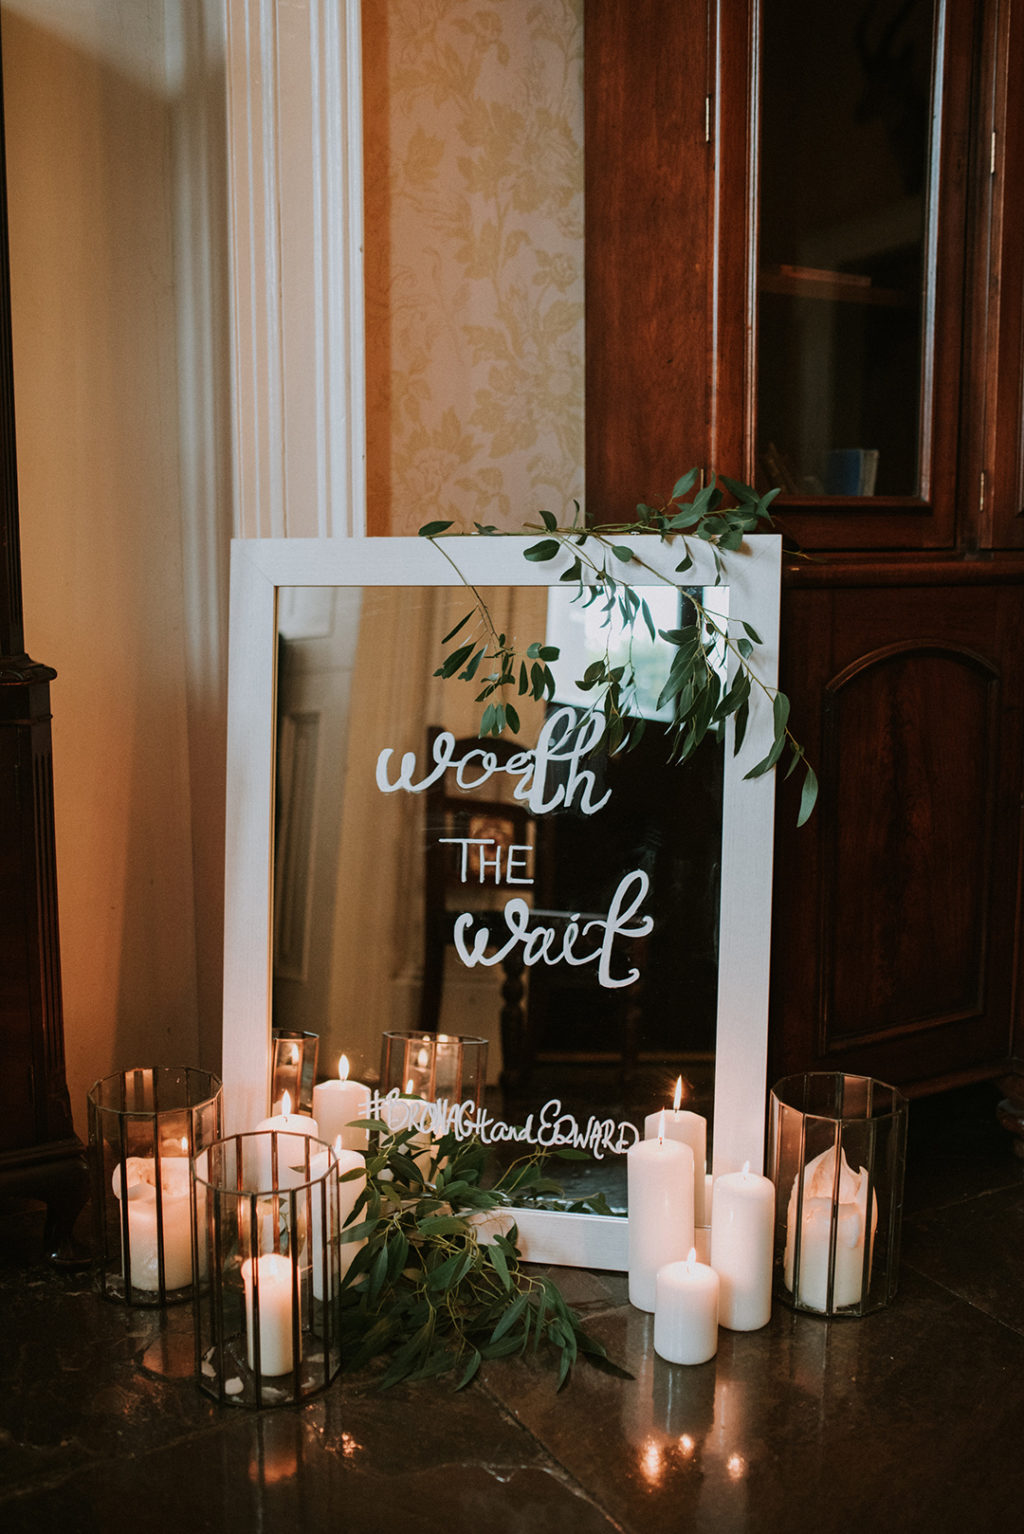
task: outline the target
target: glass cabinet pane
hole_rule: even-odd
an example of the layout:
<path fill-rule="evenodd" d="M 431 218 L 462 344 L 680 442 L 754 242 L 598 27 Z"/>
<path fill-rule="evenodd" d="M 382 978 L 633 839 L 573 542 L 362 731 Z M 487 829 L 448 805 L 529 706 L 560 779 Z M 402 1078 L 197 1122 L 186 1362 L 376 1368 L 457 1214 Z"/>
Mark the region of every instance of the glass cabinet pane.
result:
<path fill-rule="evenodd" d="M 761 482 L 803 497 L 920 495 L 922 398 L 926 377 L 925 332 L 934 7 L 930 0 L 865 0 L 834 6 L 815 0 L 763 0 L 758 301 L 758 474 Z"/>

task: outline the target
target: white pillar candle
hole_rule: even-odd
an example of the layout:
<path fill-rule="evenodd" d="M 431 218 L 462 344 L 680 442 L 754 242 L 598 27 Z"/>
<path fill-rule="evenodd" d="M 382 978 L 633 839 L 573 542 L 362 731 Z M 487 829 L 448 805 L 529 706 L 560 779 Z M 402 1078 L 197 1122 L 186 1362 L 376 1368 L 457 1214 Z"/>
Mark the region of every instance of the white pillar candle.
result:
<path fill-rule="evenodd" d="M 715 1180 L 711 1226 L 710 1263 L 720 1280 L 719 1324 L 731 1330 L 750 1331 L 761 1328 L 770 1321 L 774 1238 L 775 1189 L 770 1179 L 751 1172 L 748 1161 L 741 1172 L 724 1174 Z"/>
<path fill-rule="evenodd" d="M 664 1137 L 690 1145 L 694 1160 L 694 1223 L 697 1228 L 710 1223 L 705 1197 L 707 1121 L 703 1116 L 681 1108 L 682 1077 L 677 1079 L 674 1097 L 674 1105 L 671 1112 L 662 1110 L 647 1116 L 645 1120 L 645 1139 L 655 1139 L 661 1131 L 659 1127 L 664 1119 Z"/>
<path fill-rule="evenodd" d="M 274 1131 L 291 1136 L 303 1136 L 314 1139 L 320 1139 L 319 1126 L 315 1117 L 291 1113 L 291 1097 L 285 1091 L 282 1101 L 282 1112 L 261 1120 L 256 1126 L 256 1132 Z M 278 1139 L 278 1189 L 283 1189 L 300 1185 L 307 1180 L 305 1170 L 305 1153 L 298 1141 Z M 269 1139 L 259 1145 L 258 1160 L 255 1167 L 247 1169 L 247 1175 L 255 1178 L 255 1187 L 270 1189 L 273 1173 L 272 1143 Z"/>
<path fill-rule="evenodd" d="M 659 1268 L 686 1255 L 694 1243 L 693 1158 L 690 1146 L 679 1141 L 658 1137 L 637 1142 L 627 1151 L 627 1180 L 629 1287 L 629 1301 L 640 1310 L 653 1311 L 655 1307 L 655 1278 Z"/>
<path fill-rule="evenodd" d="M 175 1290 L 192 1284 L 192 1234 L 189 1189 L 189 1163 L 186 1155 L 161 1157 L 161 1192 L 159 1221 L 156 1182 L 156 1162 L 154 1158 L 130 1157 L 125 1161 L 130 1269 L 130 1280 L 133 1287 L 149 1292 L 159 1291 L 159 1251 L 158 1228 L 162 1230 L 165 1290 Z M 113 1171 L 112 1186 L 118 1201 L 122 1198 L 121 1168 L 119 1164 Z M 125 1271 L 124 1254 L 124 1226 L 119 1218 L 122 1244 L 122 1275 Z"/>
<path fill-rule="evenodd" d="M 322 1178 L 332 1160 L 337 1163 L 339 1179 L 349 1172 L 362 1171 L 362 1176 L 338 1182 L 338 1209 L 339 1229 L 343 1230 L 366 1183 L 365 1158 L 360 1152 L 346 1150 L 336 1141 L 333 1150 L 320 1152 L 311 1162 L 311 1180 Z M 312 1227 L 311 1260 L 313 1293 L 315 1298 L 322 1299 L 324 1266 L 321 1203 L 322 1197 L 320 1184 L 315 1181 L 311 1191 L 312 1207 Z M 366 1243 L 364 1238 L 355 1242 L 343 1242 L 340 1246 L 339 1282 L 346 1275 L 356 1253 Z M 333 1198 L 329 1185 L 326 1196 L 328 1240 L 334 1233 Z"/>
<path fill-rule="evenodd" d="M 245 1295 L 248 1364 L 252 1368 L 256 1367 L 255 1355 L 254 1288 L 258 1293 L 260 1361 L 260 1373 L 265 1376 L 278 1376 L 291 1372 L 295 1364 L 292 1321 L 293 1284 L 292 1263 L 288 1257 L 274 1252 L 255 1258 L 256 1275 L 254 1283 L 252 1258 L 241 1264 Z"/>
<path fill-rule="evenodd" d="M 654 1327 L 654 1345 L 656 1353 L 669 1362 L 692 1365 L 703 1363 L 713 1357 L 717 1350 L 719 1278 L 712 1268 L 697 1261 L 695 1250 L 691 1249 L 686 1261 L 675 1261 L 661 1268 L 657 1273 Z"/>
<path fill-rule="evenodd" d="M 838 1187 L 836 1191 L 836 1147 L 831 1147 L 813 1159 L 804 1167 L 797 1300 L 808 1308 L 821 1311 L 828 1309 L 828 1284 L 833 1202 L 838 1204 L 836 1228 L 832 1309 L 860 1303 L 862 1297 L 867 1226 L 868 1173 L 863 1169 L 852 1171 L 841 1149 Z M 799 1174 L 794 1181 L 787 1212 L 787 1238 L 784 1256 L 784 1279 L 787 1289 L 794 1291 Z M 872 1242 L 877 1221 L 877 1201 L 872 1197 L 870 1232 Z M 867 1268 L 870 1275 L 870 1249 Z"/>
<path fill-rule="evenodd" d="M 320 1138 L 333 1144 L 340 1135 L 343 1150 L 365 1152 L 367 1148 L 367 1131 L 350 1128 L 352 1121 L 369 1118 L 369 1088 L 362 1083 L 349 1079 L 349 1063 L 346 1056 L 342 1055 L 339 1062 L 338 1077 L 316 1084 L 313 1093 L 313 1116 L 319 1127 Z"/>

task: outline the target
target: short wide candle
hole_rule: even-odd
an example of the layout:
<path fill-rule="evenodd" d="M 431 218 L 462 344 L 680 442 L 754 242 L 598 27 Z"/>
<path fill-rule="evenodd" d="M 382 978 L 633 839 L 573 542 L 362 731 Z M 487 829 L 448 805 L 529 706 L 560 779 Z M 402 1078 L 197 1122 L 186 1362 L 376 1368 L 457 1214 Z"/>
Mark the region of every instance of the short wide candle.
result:
<path fill-rule="evenodd" d="M 130 1281 L 133 1287 L 150 1292 L 159 1290 L 159 1241 L 162 1230 L 165 1290 L 176 1290 L 192 1284 L 192 1235 L 188 1157 L 160 1157 L 160 1216 L 158 1220 L 155 1158 L 128 1157 L 125 1164 Z M 121 1167 L 114 1168 L 112 1185 L 115 1196 L 121 1201 Z M 123 1247 L 124 1228 L 119 1217 Z M 125 1266 L 122 1253 L 122 1273 Z"/>
<path fill-rule="evenodd" d="M 693 1154 L 688 1145 L 669 1139 L 654 1138 L 638 1141 L 627 1151 L 627 1185 L 629 1277 L 629 1300 L 636 1307 L 649 1312 L 655 1310 L 655 1280 L 658 1270 L 666 1264 L 683 1258 L 694 1244 Z"/>
<path fill-rule="evenodd" d="M 787 1289 L 796 1293 L 796 1300 L 808 1308 L 821 1311 L 829 1310 L 829 1283 L 834 1221 L 835 1239 L 831 1309 L 861 1303 L 866 1268 L 870 1278 L 871 1248 L 877 1223 L 877 1199 L 872 1195 L 870 1223 L 867 1204 L 870 1182 L 866 1169 L 851 1169 L 840 1147 L 838 1187 L 836 1186 L 836 1148 L 830 1148 L 810 1161 L 803 1170 L 803 1190 L 797 1259 L 797 1215 L 800 1175 L 794 1180 L 787 1211 L 787 1231 L 784 1258 L 784 1281 Z M 798 1270 L 794 1276 L 794 1265 L 798 1260 Z"/>
<path fill-rule="evenodd" d="M 671 1363 L 694 1365 L 708 1361 L 717 1352 L 719 1277 L 711 1267 L 696 1261 L 696 1251 L 692 1248 L 686 1261 L 671 1262 L 657 1272 L 654 1324 L 654 1346 L 657 1354 Z"/>
<path fill-rule="evenodd" d="M 731 1330 L 752 1331 L 767 1325 L 771 1315 L 775 1196 L 774 1186 L 768 1178 L 750 1172 L 748 1162 L 741 1172 L 725 1174 L 715 1179 L 711 1228 L 710 1263 L 720 1279 L 719 1324 Z"/>

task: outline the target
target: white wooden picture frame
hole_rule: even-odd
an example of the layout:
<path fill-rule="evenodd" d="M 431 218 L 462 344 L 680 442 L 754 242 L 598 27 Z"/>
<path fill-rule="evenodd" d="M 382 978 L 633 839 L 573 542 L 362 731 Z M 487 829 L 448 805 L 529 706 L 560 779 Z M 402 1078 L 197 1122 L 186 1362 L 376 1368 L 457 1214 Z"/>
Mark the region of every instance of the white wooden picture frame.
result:
<path fill-rule="evenodd" d="M 278 591 L 288 587 L 445 586 L 458 584 L 459 576 L 429 541 L 413 538 L 336 538 L 326 539 L 238 539 L 232 548 L 228 721 L 228 758 L 223 1069 L 227 1123 L 231 1133 L 249 1129 L 268 1112 L 271 1016 L 273 831 Z M 774 797 L 774 772 L 749 781 L 744 774 L 768 751 L 773 735 L 771 698 L 755 687 L 746 739 L 738 756 L 733 753 L 731 720 L 725 750 L 713 1148 L 714 1175 L 763 1161 Z M 753 656 L 758 678 L 770 689 L 777 680 L 781 539 L 761 534 L 721 560 L 732 610 L 753 626 L 763 641 Z M 518 1223 L 526 1260 L 622 1270 L 626 1268 L 626 1223 L 622 1218 L 524 1211 Z M 523 537 L 460 539 L 454 551 L 464 577 L 478 585 L 548 586 L 556 582 L 569 557 L 538 565 L 522 559 Z M 681 552 L 649 535 L 635 535 L 650 573 L 637 569 L 636 584 L 672 576 Z M 695 585 L 716 583 L 713 555 L 708 546 L 694 539 L 689 545 L 695 563 L 686 580 Z"/>

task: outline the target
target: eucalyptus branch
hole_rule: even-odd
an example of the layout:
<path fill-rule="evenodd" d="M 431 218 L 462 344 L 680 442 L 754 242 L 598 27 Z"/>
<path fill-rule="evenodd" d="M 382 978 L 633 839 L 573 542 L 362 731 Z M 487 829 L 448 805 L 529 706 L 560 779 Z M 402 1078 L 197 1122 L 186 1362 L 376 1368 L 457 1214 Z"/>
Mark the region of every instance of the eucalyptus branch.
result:
<path fill-rule="evenodd" d="M 526 560 L 544 563 L 567 551 L 572 559 L 558 580 L 578 586 L 573 600 L 587 606 L 603 600 L 606 626 L 617 612 L 629 636 L 626 664 L 612 666 L 610 643 L 603 658 L 591 663 L 575 685 L 595 695 L 588 712 L 603 715 L 605 725 L 595 747 L 613 754 L 637 745 L 644 731 L 644 719 L 628 712 L 637 687 L 632 660 L 632 638 L 637 620 L 642 620 L 653 642 L 659 637 L 676 650 L 657 707 L 672 706 L 670 760 L 687 761 L 707 735 L 720 739 L 729 716 L 734 716 L 734 754 L 739 752 L 745 739 L 752 690 L 757 687 L 773 706 L 773 740 L 769 751 L 744 776 L 754 779 L 772 770 L 788 751 L 787 777 L 800 766 L 804 774 L 797 824 L 804 824 L 812 812 L 818 795 L 818 780 L 789 724 L 789 697 L 764 683 L 751 659 L 762 640 L 751 625 L 733 612 L 723 627 L 682 579 L 694 566 L 687 538 L 704 541 L 712 551 L 718 584 L 725 570 L 721 554 L 742 552 L 746 535 L 773 524 L 770 509 L 778 490 L 761 495 L 751 487 L 723 476 L 697 489 L 699 470 L 681 476 L 664 505 L 638 504 L 636 522 L 584 525 L 576 501 L 572 523 L 564 528 L 548 510 L 526 529 L 544 535 L 523 550 Z M 478 732 L 484 738 L 521 727 L 512 697 L 554 698 L 556 683 L 549 663 L 559 657 L 556 649 L 537 640 L 520 653 L 506 635 L 498 633 L 481 593 L 466 579 L 442 541 L 454 523 L 432 522 L 420 529 L 450 563 L 474 597 L 475 606 L 441 642 L 449 645 L 476 615 L 488 638 L 461 642 L 448 653 L 435 675 L 473 681 L 485 660 L 495 663 L 475 700 L 484 705 Z M 631 564 L 680 590 L 692 607 L 695 622 L 676 629 L 655 629 L 649 606 L 627 575 Z M 684 552 L 672 579 L 653 567 L 625 539 L 638 532 L 655 533 L 670 547 L 677 538 Z M 732 679 L 725 689 L 712 659 L 720 642 L 736 662 Z M 476 534 L 497 536 L 498 529 L 476 523 Z M 726 493 L 735 504 L 724 505 Z"/>
<path fill-rule="evenodd" d="M 341 1337 L 347 1368 L 355 1369 L 382 1355 L 387 1358 L 380 1386 L 459 1371 L 456 1389 L 468 1385 L 484 1360 L 543 1349 L 557 1356 L 559 1389 L 579 1356 L 622 1375 L 546 1275 L 526 1273 L 516 1241 L 514 1206 L 525 1194 L 558 1187 L 543 1175 L 540 1150 L 514 1163 L 489 1185 L 490 1154 L 478 1140 L 459 1141 L 452 1133 L 438 1139 L 410 1129 L 392 1132 L 381 1120 L 366 1120 L 372 1139 L 365 1182 L 341 1241 L 360 1243 L 343 1282 Z"/>

